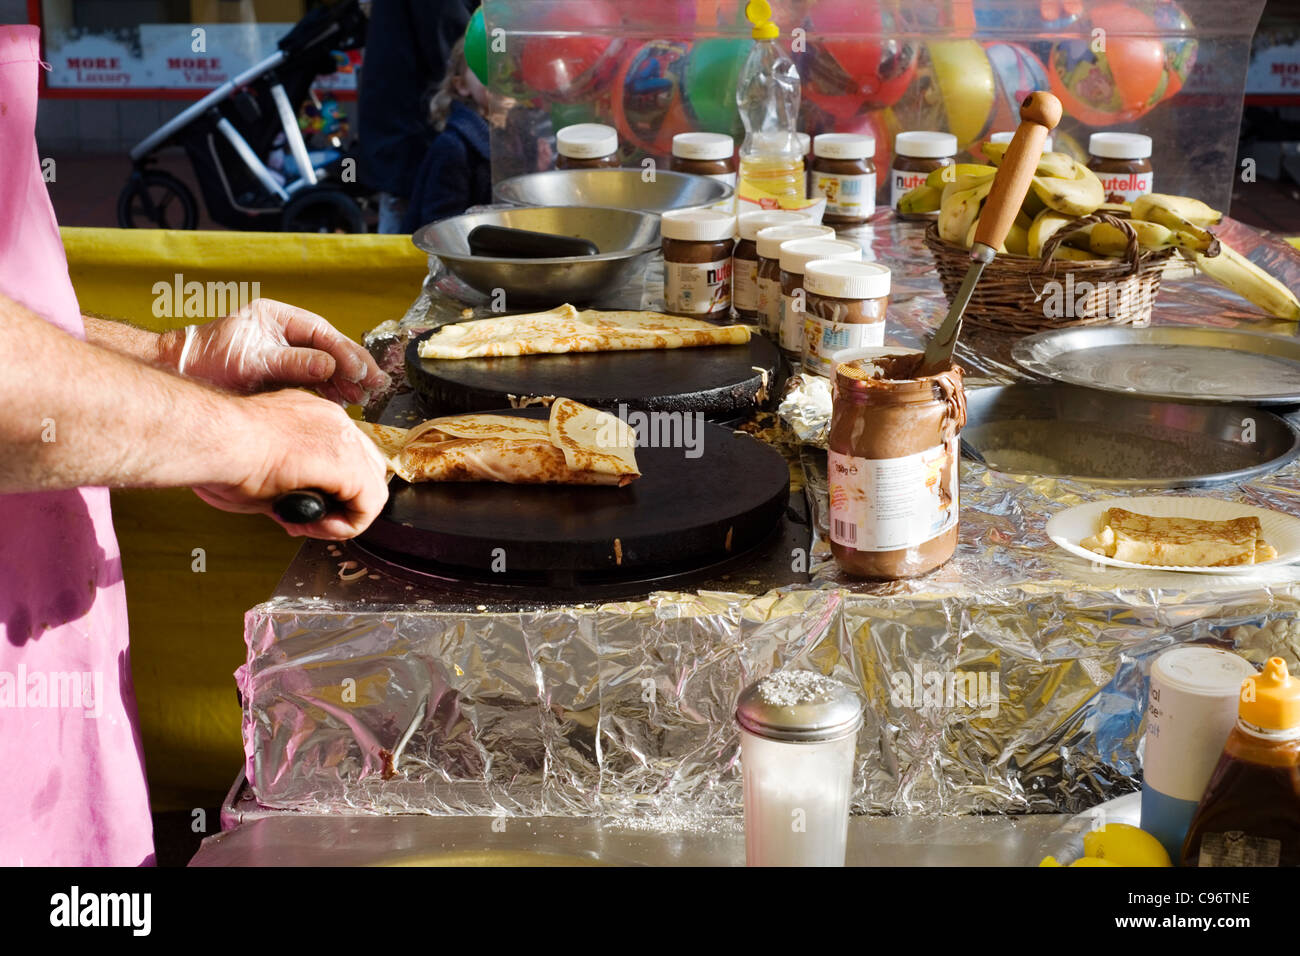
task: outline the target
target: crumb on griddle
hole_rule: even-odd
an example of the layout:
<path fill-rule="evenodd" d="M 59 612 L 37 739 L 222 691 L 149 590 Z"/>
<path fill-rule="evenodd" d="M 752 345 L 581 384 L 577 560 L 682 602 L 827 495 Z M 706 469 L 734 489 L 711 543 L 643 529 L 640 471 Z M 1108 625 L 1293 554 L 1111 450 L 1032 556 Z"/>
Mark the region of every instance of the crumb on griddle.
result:
<path fill-rule="evenodd" d="M 616 538 L 614 541 L 614 549 L 616 565 L 621 566 L 622 558 L 622 552 L 621 539 Z"/>

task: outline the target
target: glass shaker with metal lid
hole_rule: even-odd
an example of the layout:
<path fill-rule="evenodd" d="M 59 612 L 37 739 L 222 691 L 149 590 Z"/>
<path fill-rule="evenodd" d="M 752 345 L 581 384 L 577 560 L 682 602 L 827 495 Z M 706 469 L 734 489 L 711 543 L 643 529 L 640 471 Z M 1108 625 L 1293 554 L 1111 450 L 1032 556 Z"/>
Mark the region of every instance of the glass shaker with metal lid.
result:
<path fill-rule="evenodd" d="M 857 732 L 862 722 L 862 702 L 856 693 L 844 684 L 811 670 L 775 672 L 747 687 L 738 701 L 737 719 L 740 726 L 745 814 L 746 860 L 749 866 L 840 866 L 844 864 Z"/>

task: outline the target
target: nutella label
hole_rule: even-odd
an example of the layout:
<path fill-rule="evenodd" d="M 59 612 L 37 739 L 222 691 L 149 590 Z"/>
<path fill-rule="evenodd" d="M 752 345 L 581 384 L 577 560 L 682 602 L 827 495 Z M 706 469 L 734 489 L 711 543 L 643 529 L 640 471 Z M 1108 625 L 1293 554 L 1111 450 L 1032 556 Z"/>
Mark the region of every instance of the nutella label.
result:
<path fill-rule="evenodd" d="M 813 172 L 813 197 L 825 197 L 826 203 L 824 214 L 848 218 L 867 218 L 874 212 L 876 185 L 875 173 L 847 175 Z"/>
<path fill-rule="evenodd" d="M 1101 182 L 1108 202 L 1131 202 L 1152 190 L 1153 172 L 1137 173 L 1110 173 L 1098 172 L 1097 175 Z"/>
<path fill-rule="evenodd" d="M 924 184 L 929 173 L 920 171 L 907 171 L 892 169 L 890 180 L 890 200 L 891 208 L 896 211 L 898 207 L 898 202 L 901 197 L 912 189 Z"/>
<path fill-rule="evenodd" d="M 758 310 L 758 295 L 757 264 L 756 260 L 733 259 L 733 278 L 732 301 L 733 305 L 737 310 L 754 311 Z"/>
<path fill-rule="evenodd" d="M 920 546 L 946 532 L 958 522 L 958 493 L 957 456 L 942 444 L 919 453 L 899 458 L 872 460 L 829 451 L 830 538 L 836 544 L 859 551 L 892 551 Z"/>
<path fill-rule="evenodd" d="M 772 338 L 776 339 L 780 336 L 781 320 L 781 303 L 782 295 L 779 279 L 758 278 L 756 282 L 757 288 L 757 308 L 760 320 L 765 330 Z"/>
<path fill-rule="evenodd" d="M 664 261 L 664 295 L 667 311 L 703 315 L 717 311 L 730 305 L 732 258 L 704 263 L 685 263 Z"/>
<path fill-rule="evenodd" d="M 795 353 L 801 352 L 803 345 L 803 331 L 805 314 L 802 308 L 802 295 L 796 303 L 795 296 L 782 294 L 780 300 L 779 346 L 784 350 Z"/>
<path fill-rule="evenodd" d="M 834 369 L 829 357 L 842 349 L 874 347 L 883 345 L 885 322 L 863 323 L 842 323 L 805 315 L 803 371 L 828 377 L 832 375 Z"/>

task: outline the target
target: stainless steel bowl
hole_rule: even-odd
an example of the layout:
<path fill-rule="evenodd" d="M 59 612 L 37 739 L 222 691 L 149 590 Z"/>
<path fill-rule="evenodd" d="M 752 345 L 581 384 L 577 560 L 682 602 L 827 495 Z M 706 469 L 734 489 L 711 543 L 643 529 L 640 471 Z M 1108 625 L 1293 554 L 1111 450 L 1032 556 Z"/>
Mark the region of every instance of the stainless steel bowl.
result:
<path fill-rule="evenodd" d="M 658 213 L 670 210 L 707 207 L 728 199 L 734 194 L 733 188 L 722 182 L 703 176 L 658 170 L 652 181 L 645 181 L 640 168 L 558 170 L 521 175 L 503 180 L 496 185 L 494 193 L 498 201 L 519 205 L 594 206 Z"/>
<path fill-rule="evenodd" d="M 1300 433 L 1284 419 L 1268 411 L 1245 406 L 1192 405 L 1149 400 L 1060 384 L 1018 384 L 967 389 L 967 423 L 962 432 L 963 451 L 995 471 L 1076 479 L 1094 485 L 1111 487 L 1186 488 L 1241 481 L 1277 470 L 1300 455 Z"/>
<path fill-rule="evenodd" d="M 516 305 L 552 305 L 589 302 L 624 286 L 645 263 L 645 257 L 659 248 L 659 217 L 626 209 L 571 206 L 532 206 L 465 214 L 422 226 L 413 236 L 414 245 L 432 256 L 438 257 L 452 274 L 485 296 L 504 289 L 508 309 Z M 467 236 L 478 225 L 494 225 L 592 240 L 600 251 L 598 255 L 539 259 L 471 256 Z"/>

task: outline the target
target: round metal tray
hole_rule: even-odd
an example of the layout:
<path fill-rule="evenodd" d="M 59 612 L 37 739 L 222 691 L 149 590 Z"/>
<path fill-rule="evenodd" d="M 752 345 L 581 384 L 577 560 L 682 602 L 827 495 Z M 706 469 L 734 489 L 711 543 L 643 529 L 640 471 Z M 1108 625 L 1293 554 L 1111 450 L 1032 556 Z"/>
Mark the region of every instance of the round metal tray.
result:
<path fill-rule="evenodd" d="M 1026 370 L 1065 383 L 1147 399 L 1191 403 L 1222 403 L 1256 405 L 1286 405 L 1300 403 L 1300 340 L 1270 334 L 1211 328 L 1173 327 L 1144 328 L 1116 327 L 1093 327 L 1055 330 L 1028 336 L 1013 346 L 1012 358 Z"/>
<path fill-rule="evenodd" d="M 1237 482 L 1279 469 L 1300 455 L 1300 434 L 1290 423 L 1268 410 L 1250 406 L 1192 405 L 1158 401 L 1057 384 L 1021 384 L 967 390 L 968 420 L 961 437 L 965 453 L 996 471 L 1076 479 L 1104 487 L 1181 488 Z"/>

